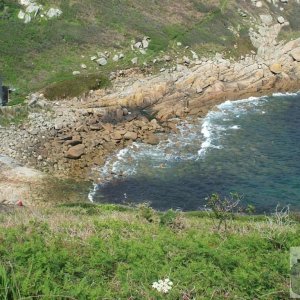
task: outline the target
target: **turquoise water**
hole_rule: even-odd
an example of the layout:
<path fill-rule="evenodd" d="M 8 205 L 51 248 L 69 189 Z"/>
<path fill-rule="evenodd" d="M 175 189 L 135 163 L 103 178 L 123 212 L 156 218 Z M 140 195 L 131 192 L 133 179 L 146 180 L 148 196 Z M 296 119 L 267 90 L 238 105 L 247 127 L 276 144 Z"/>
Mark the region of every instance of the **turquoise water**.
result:
<path fill-rule="evenodd" d="M 180 133 L 171 135 L 157 146 L 150 146 L 137 143 L 112 157 L 100 172 L 100 176 L 103 180 L 103 184 L 97 186 L 92 199 L 97 202 L 128 203 L 150 202 L 154 208 L 164 210 L 171 208 L 186 210 L 195 210 L 204 208 L 206 196 L 216 192 L 226 196 L 231 192 L 236 192 L 243 196 L 243 204 L 253 204 L 258 212 L 268 212 L 273 211 L 278 203 L 284 205 L 289 204 L 293 210 L 300 210 L 300 94 L 294 94 L 284 95 L 276 94 L 271 97 L 253 98 L 236 101 L 228 101 L 220 105 L 203 119 L 188 121 L 180 125 Z M 108 174 L 113 174 L 108 181 Z"/>

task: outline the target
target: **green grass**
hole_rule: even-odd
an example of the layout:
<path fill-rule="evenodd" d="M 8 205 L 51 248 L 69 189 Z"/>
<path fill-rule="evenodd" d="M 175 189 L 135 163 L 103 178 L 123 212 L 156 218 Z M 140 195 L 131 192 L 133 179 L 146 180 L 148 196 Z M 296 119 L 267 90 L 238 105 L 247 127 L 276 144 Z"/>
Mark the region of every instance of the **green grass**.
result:
<path fill-rule="evenodd" d="M 211 49 L 222 50 L 231 47 L 233 36 L 226 26 L 243 22 L 227 2 L 214 0 L 209 5 L 202 1 L 182 1 L 176 0 L 171 6 L 159 1 L 150 2 L 145 0 L 104 1 L 88 0 L 84 2 L 80 1 L 40 1 L 44 6 L 53 4 L 62 8 L 63 14 L 60 18 L 49 21 L 35 19 L 29 24 L 24 25 L 17 17 L 18 12 L 21 7 L 16 0 L 0 0 L 0 32 L 1 40 L 6 42 L 0 43 L 0 70 L 6 84 L 13 86 L 17 89 L 18 96 L 13 96 L 13 104 L 20 103 L 28 93 L 50 87 L 65 80 L 69 88 L 73 70 L 80 70 L 83 77 L 93 74 L 99 74 L 104 77 L 108 77 L 109 72 L 122 68 L 128 68 L 132 66 L 130 61 L 136 54 L 130 50 L 130 40 L 148 35 L 152 39 L 148 53 L 144 56 L 140 55 L 140 66 L 161 54 L 161 51 L 168 51 L 177 40 L 184 44 L 200 49 L 205 53 L 209 53 Z M 124 60 L 115 63 L 110 60 L 109 64 L 104 67 L 98 67 L 95 63 L 90 61 L 90 57 L 98 51 L 121 51 L 126 54 Z M 80 88 L 72 89 L 71 96 L 77 96 L 89 89 L 90 81 L 83 81 Z M 82 62 L 88 66 L 86 71 L 79 69 Z M 179 14 L 176 9 L 179 4 L 181 9 Z"/>
<path fill-rule="evenodd" d="M 46 98 L 51 100 L 76 97 L 77 96 L 85 93 L 89 91 L 107 87 L 111 84 L 108 78 L 102 75 L 98 75 L 92 74 L 94 75 L 90 75 L 74 77 L 60 81 L 60 82 L 53 83 L 45 88 L 43 91 Z"/>
<path fill-rule="evenodd" d="M 66 204 L 52 208 L 24 209 L 0 215 L 0 258 L 0 299 L 140 299 L 289 299 L 289 248 L 300 244 L 299 224 L 289 225 L 270 224 L 265 217 L 255 218 L 245 217 L 231 221 L 228 232 L 215 232 L 213 225 L 213 219 L 204 215 L 190 214 L 181 214 L 173 212 L 159 213 L 144 206 L 137 208 L 129 208 L 112 205 Z M 156 292 L 151 286 L 153 282 L 168 277 L 175 283 L 173 288 L 167 296 Z"/>

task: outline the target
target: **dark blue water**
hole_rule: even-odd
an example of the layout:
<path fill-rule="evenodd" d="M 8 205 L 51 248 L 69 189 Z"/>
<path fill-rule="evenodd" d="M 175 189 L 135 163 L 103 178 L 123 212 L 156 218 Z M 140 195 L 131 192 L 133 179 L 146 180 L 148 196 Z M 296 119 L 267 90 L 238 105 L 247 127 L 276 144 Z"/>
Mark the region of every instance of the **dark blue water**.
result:
<path fill-rule="evenodd" d="M 225 102 L 215 110 L 209 113 L 205 119 L 193 121 L 181 125 L 179 134 L 169 136 L 169 139 L 156 146 L 143 145 L 138 143 L 111 158 L 100 172 L 102 179 L 107 179 L 108 174 L 113 173 L 113 178 L 98 186 L 94 196 L 94 202 L 129 203 L 150 202 L 154 208 L 165 210 L 171 208 L 186 210 L 194 210 L 201 209 L 205 204 L 205 198 L 212 193 L 227 195 L 231 192 L 236 192 L 243 196 L 243 203 L 255 205 L 257 212 L 269 212 L 274 210 L 277 204 L 290 205 L 292 210 L 300 210 L 300 95 L 294 94 Z"/>

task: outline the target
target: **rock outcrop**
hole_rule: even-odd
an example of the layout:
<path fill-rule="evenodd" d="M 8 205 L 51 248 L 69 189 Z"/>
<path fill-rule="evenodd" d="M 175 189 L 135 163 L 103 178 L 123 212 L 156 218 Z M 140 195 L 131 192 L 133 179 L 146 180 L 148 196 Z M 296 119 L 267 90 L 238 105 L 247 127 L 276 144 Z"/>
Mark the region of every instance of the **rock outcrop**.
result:
<path fill-rule="evenodd" d="M 176 130 L 176 124 L 169 120 L 175 117 L 184 118 L 191 115 L 202 117 L 215 105 L 227 99 L 237 99 L 243 97 L 268 94 L 274 91 L 288 91 L 299 88 L 300 76 L 300 64 L 299 59 L 300 39 L 285 43 L 275 41 L 284 24 L 279 24 L 268 16 L 261 18 L 263 24 L 251 32 L 251 40 L 258 51 L 249 54 L 237 61 L 226 58 L 219 54 L 211 58 L 200 58 L 193 54 L 193 60 L 186 58 L 178 62 L 175 68 L 166 69 L 158 74 L 150 76 L 141 73 L 138 68 L 116 73 L 113 87 L 106 90 L 92 91 L 84 97 L 56 102 L 49 102 L 41 95 L 33 95 L 27 103 L 31 103 L 28 122 L 22 126 L 12 126 L 8 128 L 0 128 L 0 153 L 16 158 L 22 162 L 48 172 L 69 176 L 78 176 L 86 178 L 94 167 L 103 164 L 106 157 L 116 150 L 123 148 L 135 141 L 140 141 L 154 145 L 160 142 L 156 134 Z M 144 115 L 156 116 L 152 121 Z M 97 56 L 103 58 L 109 54 L 101 54 Z M 171 61 L 171 57 L 165 57 L 166 60 Z M 138 47 L 148 46 L 143 44 Z"/>

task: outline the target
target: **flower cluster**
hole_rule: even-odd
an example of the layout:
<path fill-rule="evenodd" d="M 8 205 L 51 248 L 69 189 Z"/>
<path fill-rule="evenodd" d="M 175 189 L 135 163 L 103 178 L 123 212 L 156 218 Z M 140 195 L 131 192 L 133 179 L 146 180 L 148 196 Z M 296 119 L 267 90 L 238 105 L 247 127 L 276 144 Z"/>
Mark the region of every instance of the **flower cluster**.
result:
<path fill-rule="evenodd" d="M 158 292 L 165 293 L 165 294 L 169 292 L 172 288 L 173 284 L 173 282 L 171 282 L 169 278 L 164 279 L 166 280 L 159 280 L 158 282 L 154 282 L 152 285 L 152 287 L 158 291 Z"/>

